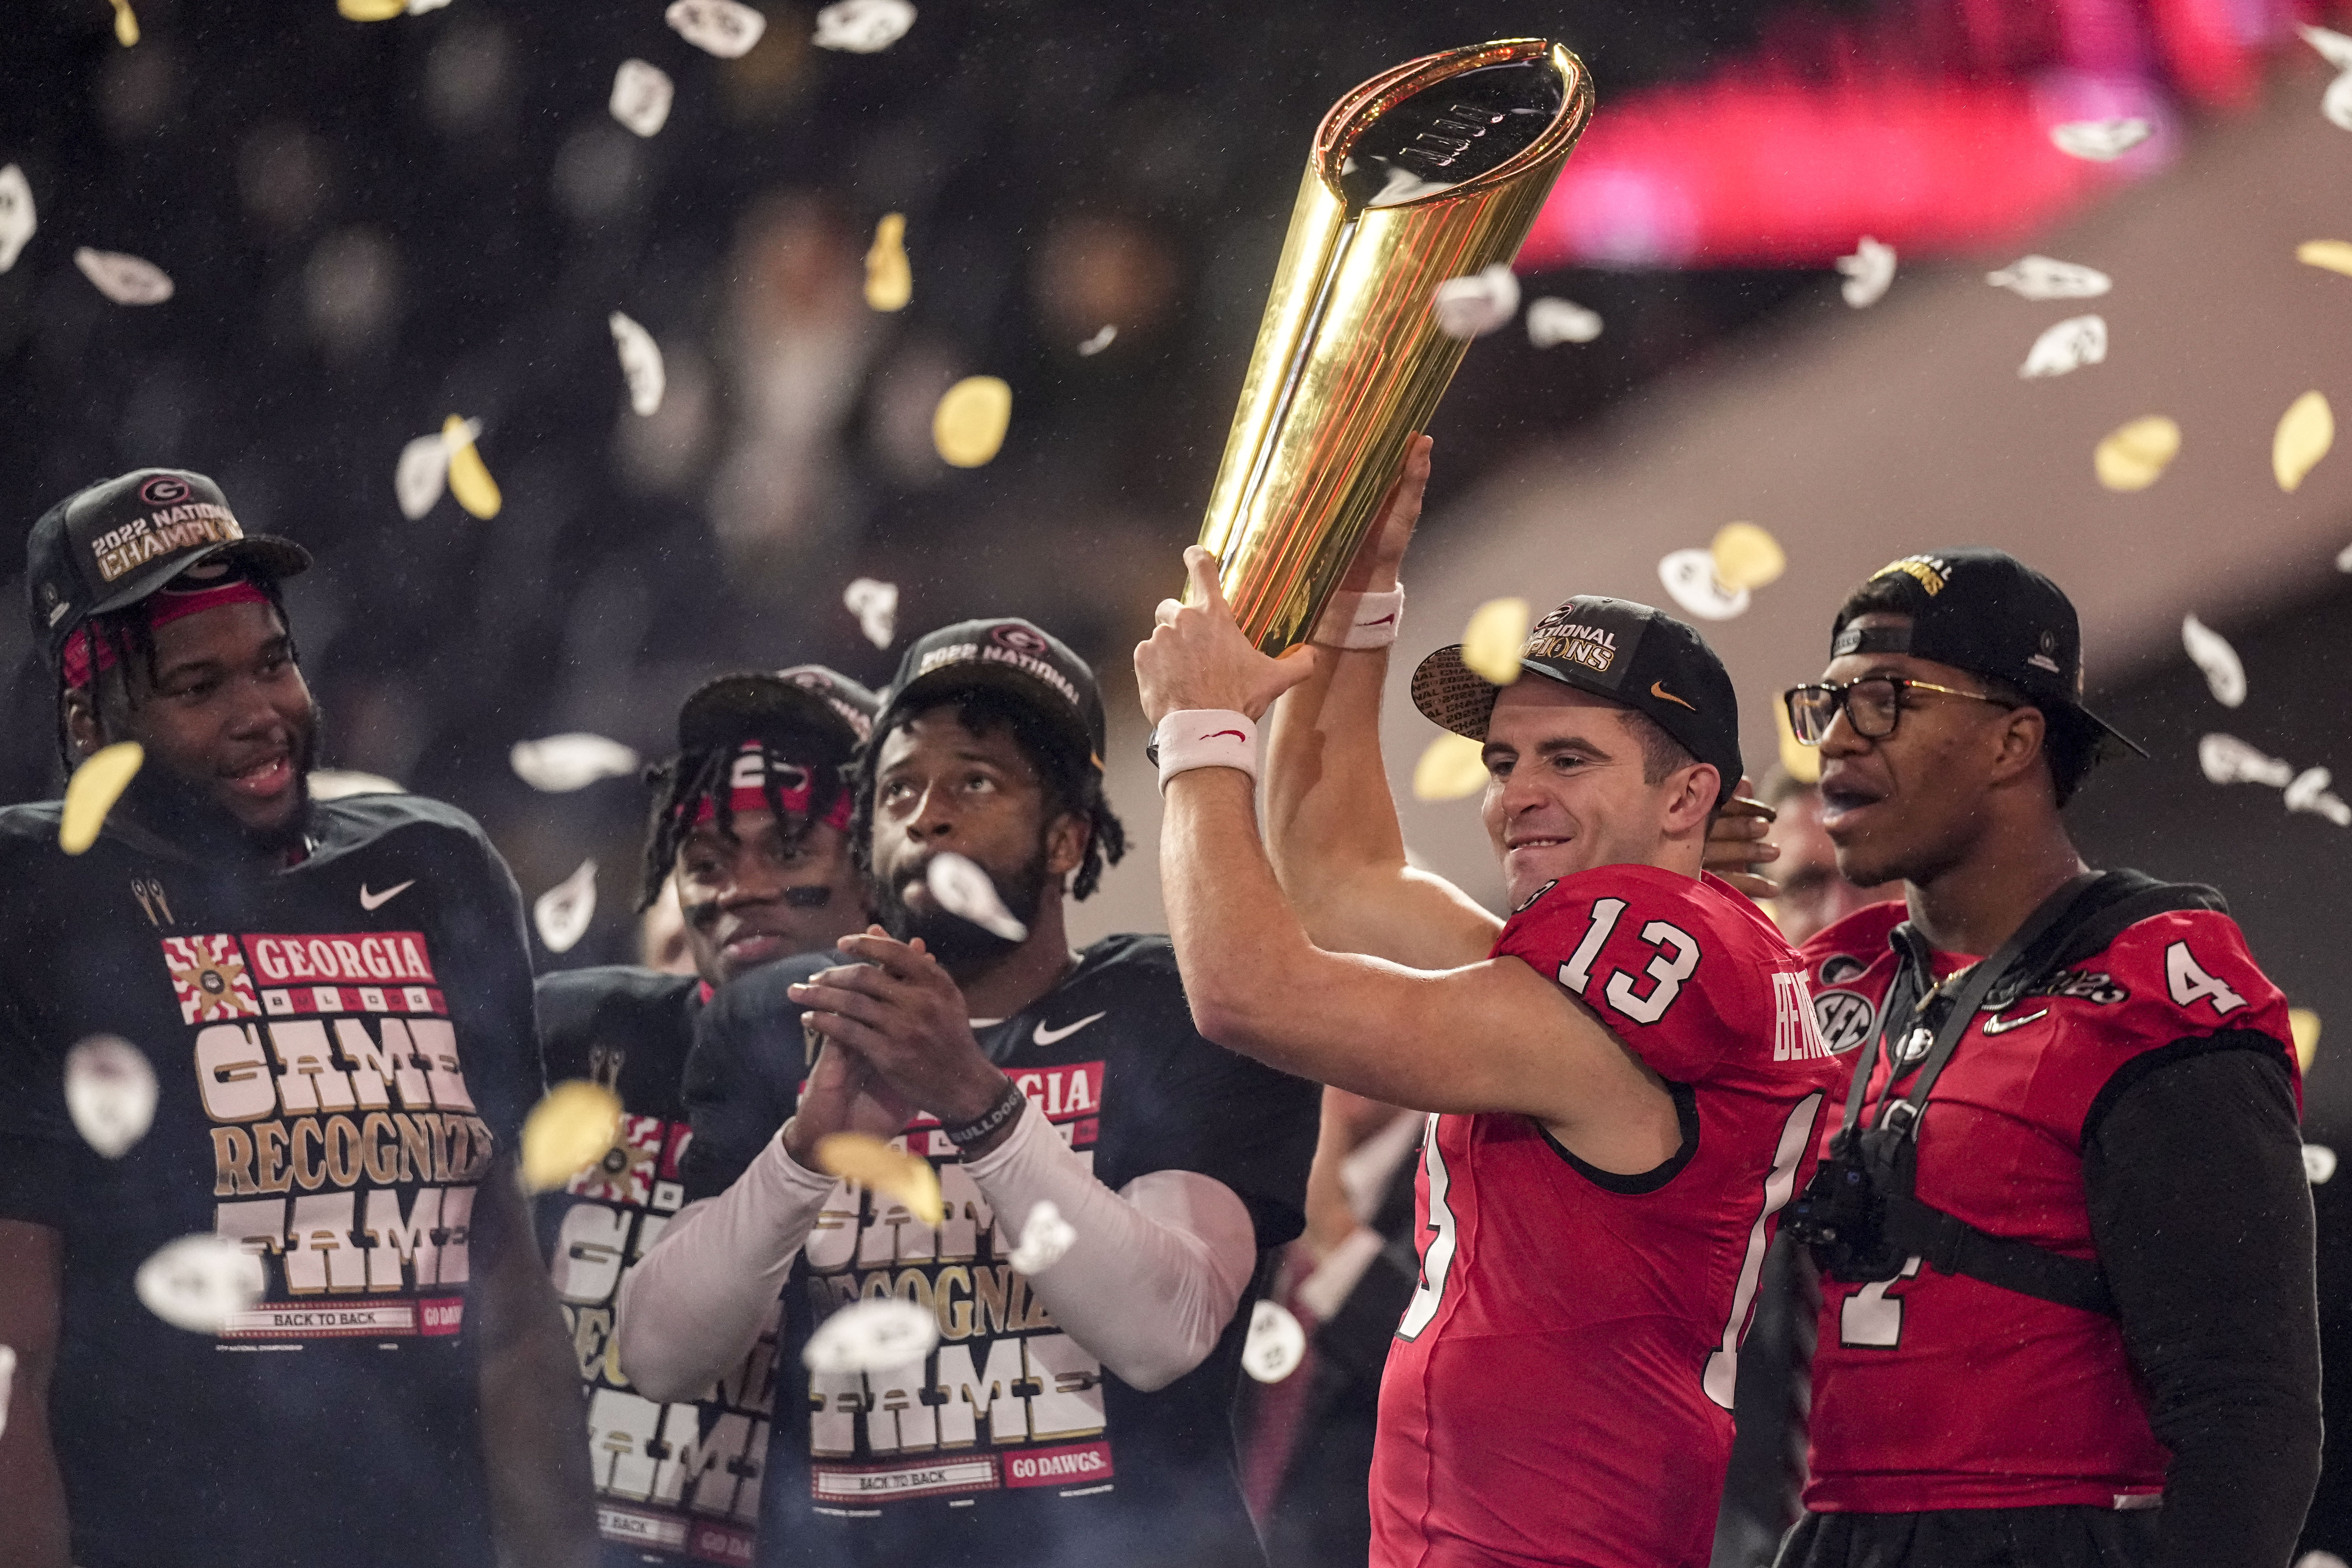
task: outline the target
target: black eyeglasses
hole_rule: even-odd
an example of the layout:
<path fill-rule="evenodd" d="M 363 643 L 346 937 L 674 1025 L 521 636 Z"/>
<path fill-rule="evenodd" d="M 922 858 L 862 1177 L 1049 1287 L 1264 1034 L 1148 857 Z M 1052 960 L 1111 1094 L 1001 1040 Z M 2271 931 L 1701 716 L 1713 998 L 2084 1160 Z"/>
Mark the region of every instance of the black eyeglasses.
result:
<path fill-rule="evenodd" d="M 1989 703 L 2010 710 L 2018 704 L 1998 697 L 1895 676 L 1872 676 L 1841 684 L 1813 683 L 1793 687 L 1784 693 L 1783 700 L 1794 736 L 1803 744 L 1819 746 L 1842 710 L 1857 736 L 1872 740 L 1886 739 L 1895 731 L 1906 690 L 1926 690 Z"/>

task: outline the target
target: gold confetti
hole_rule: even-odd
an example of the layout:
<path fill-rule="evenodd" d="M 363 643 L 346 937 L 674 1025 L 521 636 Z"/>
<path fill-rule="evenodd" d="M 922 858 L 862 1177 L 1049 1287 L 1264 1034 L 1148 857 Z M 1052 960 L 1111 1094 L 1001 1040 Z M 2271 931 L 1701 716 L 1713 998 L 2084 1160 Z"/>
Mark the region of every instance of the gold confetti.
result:
<path fill-rule="evenodd" d="M 1009 423 L 1013 395 L 1007 383 L 994 376 L 978 375 L 964 378 L 948 390 L 936 407 L 932 429 L 936 449 L 944 461 L 960 468 L 976 468 L 989 463 L 1000 451 Z"/>
<path fill-rule="evenodd" d="M 2179 424 L 2165 416 L 2149 416 L 2125 424 L 2102 439 L 2094 450 L 2095 469 L 2100 483 L 2110 490 L 2129 492 L 2142 489 L 2156 482 L 2177 455 L 2182 440 Z"/>
<path fill-rule="evenodd" d="M 867 1187 L 877 1194 L 895 1198 L 924 1225 L 940 1224 L 945 1213 L 938 1176 L 929 1162 L 869 1135 L 853 1132 L 830 1134 L 819 1140 L 814 1152 L 819 1167 L 826 1173 Z"/>
<path fill-rule="evenodd" d="M 906 222 L 903 214 L 887 213 L 879 220 L 873 241 L 866 258 L 865 300 L 872 310 L 890 312 L 904 309 L 911 298 L 911 266 L 903 244 Z"/>
<path fill-rule="evenodd" d="M 2289 1016 L 2294 1046 L 2300 1068 L 2306 1073 L 2310 1070 L 2321 1036 L 2322 1025 L 2320 1016 L 2311 1008 L 2290 1008 Z"/>
<path fill-rule="evenodd" d="M 603 1085 L 584 1079 L 571 1079 L 555 1085 L 528 1113 L 521 1134 L 520 1170 L 525 1187 L 531 1192 L 549 1192 L 562 1187 L 577 1174 L 603 1159 L 619 1140 L 623 1106 L 616 1094 Z"/>
<path fill-rule="evenodd" d="M 68 783 L 64 798 L 59 834 L 59 847 L 68 856 L 80 856 L 94 844 L 109 814 L 143 763 L 143 747 L 137 742 L 121 742 L 100 749 L 78 766 Z"/>
<path fill-rule="evenodd" d="M 2274 431 L 2273 458 L 2274 477 L 2282 491 L 2294 492 L 2312 469 L 2326 456 L 2332 446 L 2335 431 L 2332 411 L 2325 395 L 2314 389 L 2297 398 L 2281 417 Z"/>
<path fill-rule="evenodd" d="M 1448 732 L 1433 741 L 1417 762 L 1412 784 L 1415 798 L 1425 801 L 1456 800 L 1483 791 L 1489 774 L 1483 759 L 1483 743 L 1468 737 Z"/>
<path fill-rule="evenodd" d="M 473 430 L 468 422 L 453 414 L 446 419 L 442 436 L 448 451 L 448 489 L 464 510 L 476 518 L 487 521 L 496 517 L 502 506 L 502 497 L 475 446 Z"/>
<path fill-rule="evenodd" d="M 393 19 L 404 14 L 407 9 L 407 0 L 337 0 L 337 13 L 345 19 L 356 22 L 374 22 Z"/>
<path fill-rule="evenodd" d="M 1803 744 L 1796 737 L 1784 702 L 1776 700 L 1770 705 L 1774 713 L 1778 738 L 1778 755 L 1782 767 L 1797 783 L 1811 785 L 1818 784 L 1822 767 L 1819 747 Z"/>
<path fill-rule="evenodd" d="M 1464 664 L 1481 678 L 1498 687 L 1513 684 L 1521 673 L 1521 658 L 1530 624 L 1530 607 L 1527 599 L 1504 596 L 1488 601 L 1472 614 L 1463 637 L 1461 657 Z"/>
<path fill-rule="evenodd" d="M 1711 542 L 1710 556 L 1716 578 L 1727 588 L 1756 590 L 1769 584 L 1783 574 L 1787 565 L 1784 550 L 1769 531 L 1753 522 L 1735 521 L 1723 525 Z"/>
<path fill-rule="evenodd" d="M 2295 253 L 2298 262 L 2352 277 L 2352 243 L 2341 240 L 2317 239 L 2305 242 L 2297 247 Z"/>
<path fill-rule="evenodd" d="M 114 14 L 114 31 L 119 43 L 125 47 L 135 46 L 140 40 L 141 35 L 137 19 L 128 0 L 112 0 Z"/>

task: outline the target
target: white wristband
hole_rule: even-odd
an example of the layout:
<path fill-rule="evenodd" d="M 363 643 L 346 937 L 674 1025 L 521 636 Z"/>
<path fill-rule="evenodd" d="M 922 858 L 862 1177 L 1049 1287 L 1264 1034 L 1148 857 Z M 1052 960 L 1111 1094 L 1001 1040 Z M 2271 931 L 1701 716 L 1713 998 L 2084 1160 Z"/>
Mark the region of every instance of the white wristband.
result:
<path fill-rule="evenodd" d="M 1240 711 L 1225 710 L 1171 710 L 1163 717 L 1155 731 L 1154 745 L 1160 786 L 1164 792 L 1170 780 L 1177 774 L 1196 768 L 1224 767 L 1239 770 L 1255 781 L 1257 724 Z"/>
<path fill-rule="evenodd" d="M 1405 594 L 1401 586 L 1384 593 L 1338 592 L 1328 604 L 1310 639 L 1316 643 L 1348 649 L 1370 649 L 1389 646 L 1397 639 Z"/>

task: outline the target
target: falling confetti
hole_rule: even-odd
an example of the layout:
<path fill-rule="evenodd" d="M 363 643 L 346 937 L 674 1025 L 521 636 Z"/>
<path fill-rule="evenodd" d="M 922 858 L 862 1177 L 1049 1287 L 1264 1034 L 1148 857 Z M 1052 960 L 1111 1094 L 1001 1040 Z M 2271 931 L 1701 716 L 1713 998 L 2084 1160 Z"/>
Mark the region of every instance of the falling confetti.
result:
<path fill-rule="evenodd" d="M 650 416 L 659 410 L 667 387 L 663 357 L 657 342 L 643 326 L 618 310 L 608 316 L 608 326 L 614 340 L 633 411 L 640 416 Z"/>
<path fill-rule="evenodd" d="M 1471 276 L 1452 278 L 1438 284 L 1433 293 L 1433 306 L 1438 329 L 1448 337 L 1464 342 L 1495 331 L 1510 322 L 1520 303 L 1520 285 L 1507 264 L 1497 262 Z"/>
<path fill-rule="evenodd" d="M 0 169 L 0 274 L 11 268 L 36 230 L 36 210 L 29 184 L 18 165 L 12 163 Z"/>
<path fill-rule="evenodd" d="M 160 268 L 139 257 L 81 247 L 73 253 L 76 267 L 110 301 L 128 306 L 143 306 L 163 303 L 173 297 L 174 287 L 171 279 Z"/>
<path fill-rule="evenodd" d="M 532 909 L 534 924 L 541 942 L 551 953 L 563 953 L 577 944 L 589 929 L 596 908 L 596 862 L 592 858 L 583 861 L 571 875 L 535 900 Z"/>
<path fill-rule="evenodd" d="M 2240 658 L 2227 640 L 2203 625 L 2193 614 L 2184 617 L 2181 633 L 2184 647 L 2193 663 L 2206 677 L 2212 697 L 2222 705 L 2232 708 L 2242 705 L 2247 694 L 2246 679 Z"/>
<path fill-rule="evenodd" d="M 1711 550 L 1688 549 L 1673 552 L 1661 560 L 1658 570 L 1661 581 L 1679 605 L 1700 619 L 1725 620 L 1742 615 L 1750 605 L 1750 591 L 1719 582 Z"/>
<path fill-rule="evenodd" d="M 2313 1009 L 2297 1007 L 2290 1009 L 2289 1016 L 2292 1037 L 2299 1065 L 2305 1071 L 2308 1071 L 2315 1058 L 2322 1029 L 2321 1016 Z"/>
<path fill-rule="evenodd" d="M 1837 258 L 1836 269 L 1846 277 L 1841 288 L 1843 300 L 1851 308 L 1861 309 L 1875 304 L 1886 292 L 1895 276 L 1897 258 L 1895 249 L 1866 235 L 1859 239 L 1855 253 Z"/>
<path fill-rule="evenodd" d="M 2296 248 L 2296 258 L 2301 263 L 2352 277 L 2352 242 L 2339 240 L 2319 239 L 2303 242 Z M 0 270 L 5 270 L 5 251 L 0 249 Z M 0 180 L 5 180 L 5 172 L 0 172 Z"/>
<path fill-rule="evenodd" d="M 743 56 L 756 45 L 768 25 L 764 14 L 735 0 L 677 0 L 665 11 L 666 23 L 689 43 L 718 58 L 731 59 Z"/>
<path fill-rule="evenodd" d="M 1466 736 L 1449 732 L 1433 739 L 1416 762 L 1412 788 L 1416 799 L 1432 802 L 1459 799 L 1485 790 L 1490 775 L 1484 761 L 1482 742 Z"/>
<path fill-rule="evenodd" d="M 959 468 L 978 468 L 990 462 L 999 452 L 1008 428 L 1012 405 L 1012 389 L 1001 378 L 977 374 L 959 381 L 943 395 L 933 414 L 934 446 L 943 461 Z"/>
<path fill-rule="evenodd" d="M 108 815 L 143 764 L 143 747 L 137 742 L 121 742 L 103 747 L 83 761 L 73 773 L 64 795 L 58 841 L 61 851 L 69 856 L 79 856 L 95 843 Z"/>
<path fill-rule="evenodd" d="M 879 312 L 894 312 L 904 308 L 911 300 L 911 265 L 904 246 L 905 215 L 894 212 L 882 216 L 866 258 L 865 300 L 869 308 Z"/>
<path fill-rule="evenodd" d="M 2322 99 L 2322 111 L 2325 118 L 2340 128 L 2352 130 L 2352 37 L 2326 28 L 2306 26 L 2298 28 L 2302 37 L 2339 72 Z"/>
<path fill-rule="evenodd" d="M 2086 266 L 2061 261 L 2036 254 L 2025 256 L 2010 267 L 1986 275 L 1989 285 L 2009 289 L 2026 300 L 2037 301 L 2099 297 L 2110 291 L 2113 280 L 2105 274 Z"/>
<path fill-rule="evenodd" d="M 1106 324 L 1087 340 L 1077 345 L 1076 351 L 1081 357 L 1091 357 L 1111 345 L 1118 336 L 1118 328 L 1111 324 Z"/>
<path fill-rule="evenodd" d="M 447 486 L 459 505 L 471 515 L 485 521 L 495 517 L 502 506 L 502 497 L 480 456 L 475 440 L 480 424 L 451 415 L 446 419 L 442 435 L 448 458 Z"/>
<path fill-rule="evenodd" d="M 818 1165 L 825 1173 L 859 1184 L 899 1202 L 924 1225 L 938 1225 L 944 1217 L 944 1205 L 936 1172 L 929 1162 L 884 1140 L 862 1133 L 832 1133 L 818 1140 L 814 1154 Z"/>
<path fill-rule="evenodd" d="M 865 577 L 853 580 L 844 591 L 844 605 L 858 620 L 862 634 L 878 648 L 887 648 L 895 639 L 896 617 L 900 592 L 896 584 Z"/>
<path fill-rule="evenodd" d="M 664 127 L 673 104 L 675 93 L 674 81 L 665 71 L 646 61 L 633 58 L 625 59 L 616 69 L 608 106 L 614 119 L 640 138 L 651 138 Z"/>
<path fill-rule="evenodd" d="M 839 0 L 818 12 L 814 40 L 817 47 L 846 52 L 866 53 L 880 52 L 905 36 L 917 20 L 916 7 L 906 0 Z"/>
<path fill-rule="evenodd" d="M 2158 479 L 2177 455 L 2182 440 L 2179 424 L 2164 416 L 2148 416 L 2127 423 L 2105 437 L 2094 449 L 2095 471 L 2100 484 L 2112 491 L 2127 492 L 2146 489 Z"/>
<path fill-rule="evenodd" d="M 1040 1200 L 1032 1206 L 1021 1230 L 1019 1242 L 1007 1258 L 1014 1269 L 1034 1278 L 1062 1259 L 1077 1239 L 1077 1234 L 1051 1200 Z"/>
<path fill-rule="evenodd" d="M 2341 71 L 2352 70 L 2352 37 L 2323 27 L 2306 25 L 2298 26 L 2298 34 L 2330 64 Z"/>
<path fill-rule="evenodd" d="M 1587 343 L 1598 338 L 1604 327 L 1599 313 L 1564 299 L 1544 296 L 1528 304 L 1526 325 L 1531 345 L 1541 350 L 1562 343 Z"/>
<path fill-rule="evenodd" d="M 114 14 L 114 32 L 120 45 L 126 47 L 134 47 L 140 40 L 141 35 L 138 23 L 129 0 L 112 0 Z"/>
<path fill-rule="evenodd" d="M 315 769 L 308 775 L 309 792 L 314 801 L 329 801 L 367 795 L 410 793 L 400 783 L 383 775 L 356 770 L 332 769 Z"/>
<path fill-rule="evenodd" d="M 2306 1143 L 2302 1146 L 2303 1164 L 2307 1180 L 2313 1184 L 2323 1184 L 2332 1177 L 2337 1166 L 2337 1157 L 2332 1149 L 2325 1145 Z M 2296 1568 L 2342 1568 L 2343 1560 L 2326 1553 L 2314 1552 L 2298 1560 Z"/>
<path fill-rule="evenodd" d="M 2284 788 L 2283 802 L 2289 812 L 2318 815 L 2339 826 L 2352 826 L 2352 806 L 2330 791 L 2332 773 L 2326 767 L 2312 767 L 2299 774 Z"/>
<path fill-rule="evenodd" d="M 1521 658 L 1531 620 L 1529 603 L 1523 598 L 1506 597 L 1490 600 L 1477 608 L 1469 619 L 1462 639 L 1461 657 L 1464 665 L 1487 681 L 1499 687 L 1513 684 L 1521 673 Z"/>
<path fill-rule="evenodd" d="M 813 1373 L 846 1375 L 919 1365 L 939 1341 L 938 1315 L 933 1309 L 900 1298 L 871 1298 L 855 1301 L 832 1314 L 812 1332 L 801 1353 L 804 1364 Z"/>
<path fill-rule="evenodd" d="M 13 1377 L 17 1363 L 16 1352 L 10 1347 L 0 1344 L 0 1436 L 5 1436 L 7 1421 L 9 1402 L 12 1391 Z"/>
<path fill-rule="evenodd" d="M 2063 153 L 2089 162 L 2111 162 L 2147 140 L 2152 132 L 2152 125 L 2142 118 L 2113 118 L 2105 120 L 2065 122 L 2051 127 L 2050 140 Z"/>
<path fill-rule="evenodd" d="M 992 879 L 984 869 L 966 857 L 951 851 L 943 851 L 932 857 L 926 870 L 926 882 L 933 898 L 948 911 L 1009 942 L 1019 942 L 1027 939 L 1027 926 L 1006 909 Z"/>
<path fill-rule="evenodd" d="M 2198 752 L 2200 767 L 2210 783 L 2221 785 L 2242 783 L 2255 783 L 2283 788 L 2290 783 L 2294 773 L 2289 763 L 2269 756 L 2234 736 L 2213 731 L 2200 738 Z"/>
<path fill-rule="evenodd" d="M 1741 521 L 1724 524 L 1711 542 L 1708 552 L 1715 578 L 1727 588 L 1751 591 L 1764 587 L 1781 577 L 1787 565 L 1785 552 L 1769 531 L 1752 522 Z"/>
<path fill-rule="evenodd" d="M 406 14 L 409 9 L 408 0 L 337 0 L 337 11 L 344 19 L 362 23 L 390 20 Z"/>
<path fill-rule="evenodd" d="M 172 1326 L 195 1334 L 220 1334 L 237 1315 L 252 1308 L 263 1296 L 266 1283 L 261 1259 L 236 1241 L 208 1232 L 183 1236 L 161 1247 L 140 1266 L 132 1281 L 139 1300 L 152 1314 Z"/>
<path fill-rule="evenodd" d="M 1818 747 L 1804 745 L 1795 735 L 1785 703 L 1776 700 L 1770 704 L 1774 714 L 1778 737 L 1778 757 L 1782 767 L 1796 783 L 1809 785 L 1818 784 L 1822 768 L 1822 760 Z"/>
<path fill-rule="evenodd" d="M 2335 430 L 2331 407 L 2324 394 L 2313 389 L 2299 396 L 2282 416 L 2274 431 L 2273 453 L 2273 474 L 2282 491 L 2294 492 L 2332 447 Z"/>
<path fill-rule="evenodd" d="M 2352 545 L 2348 545 L 2336 556 L 2336 565 L 2338 572 L 2352 573 Z"/>
<path fill-rule="evenodd" d="M 160 1092 L 156 1077 L 144 1053 L 130 1042 L 113 1035 L 94 1035 L 75 1044 L 65 1059 L 64 1098 L 73 1124 L 88 1144 L 106 1159 L 118 1159 L 147 1133 L 153 1118 Z"/>
<path fill-rule="evenodd" d="M 394 470 L 395 494 L 404 516 L 412 521 L 421 520 L 436 505 L 446 489 L 449 469 L 449 444 L 442 434 L 436 433 L 413 439 L 404 446 Z M 479 434 L 480 420 L 467 420 L 464 428 L 468 441 Z"/>
<path fill-rule="evenodd" d="M 528 1113 L 521 1132 L 520 1168 L 527 1191 L 550 1192 L 563 1187 L 577 1174 L 602 1161 L 620 1139 L 624 1106 L 615 1092 L 603 1084 L 584 1079 L 570 1079 L 554 1085 Z"/>
<path fill-rule="evenodd" d="M 1244 1366 L 1253 1379 L 1263 1384 L 1279 1383 L 1292 1374 L 1303 1361 L 1307 1346 L 1306 1331 L 1295 1315 L 1275 1300 L 1261 1298 L 1254 1309 L 1242 1355 Z"/>
<path fill-rule="evenodd" d="M 2021 378 L 2035 378 L 2063 375 L 2088 364 L 2103 363 L 2108 350 L 2108 331 L 2103 316 L 2087 314 L 2061 321 L 2039 334 L 2018 373 Z"/>
<path fill-rule="evenodd" d="M 635 774 L 642 762 L 635 750 L 595 733 L 571 731 L 513 744 L 509 754 L 513 772 L 533 788 L 548 793 L 566 793 L 581 789 L 604 779 Z"/>

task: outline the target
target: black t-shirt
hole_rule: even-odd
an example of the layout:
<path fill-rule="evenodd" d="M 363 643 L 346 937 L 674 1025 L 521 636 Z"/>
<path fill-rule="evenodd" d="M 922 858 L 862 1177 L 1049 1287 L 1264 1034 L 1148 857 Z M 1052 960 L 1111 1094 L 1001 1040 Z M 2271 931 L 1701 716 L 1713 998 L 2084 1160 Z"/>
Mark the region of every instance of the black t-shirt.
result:
<path fill-rule="evenodd" d="M 623 1137 L 604 1162 L 539 1201 L 536 1223 L 569 1323 L 587 1402 L 588 1442 L 606 1567 L 751 1562 L 770 1410 L 775 1337 L 772 1317 L 747 1358 L 704 1401 L 661 1405 L 636 1394 L 619 1368 L 614 1333 L 619 1283 L 683 1205 L 680 1163 L 690 1136 L 680 1086 L 704 995 L 698 978 L 614 965 L 542 976 L 537 986 L 541 1041 L 551 1081 L 585 1078 L 612 1087 L 624 1102 Z"/>
<path fill-rule="evenodd" d="M 773 1432 L 761 1489 L 761 1564 L 988 1565 L 1259 1563 L 1263 1560 L 1236 1482 L 1230 1415 L 1251 1302 L 1244 1300 L 1213 1353 L 1192 1373 L 1153 1394 L 1129 1387 L 1059 1329 L 1005 1258 L 1026 1215 L 994 1215 L 929 1117 L 912 1123 L 905 1141 L 938 1164 L 949 1217 L 937 1228 L 846 1183 L 837 1188 L 787 1283 Z M 1318 1089 L 1210 1044 L 1196 1033 L 1166 938 L 1122 935 L 1094 944 L 1063 983 L 1018 1016 L 976 1031 L 981 1044 L 1112 1190 L 1154 1170 L 1198 1171 L 1228 1185 L 1251 1210 L 1262 1258 L 1302 1230 L 1305 1179 L 1318 1133 Z M 799 1016 L 784 987 L 840 959 L 821 955 L 771 965 L 721 989 L 702 1017 L 685 1089 L 696 1134 L 684 1164 L 689 1201 L 723 1192 L 793 1113 L 807 1058 Z M 814 1325 L 844 1303 L 893 1294 L 935 1309 L 942 1334 L 919 1379 L 813 1376 L 799 1357 Z"/>
<path fill-rule="evenodd" d="M 118 820 L 78 859 L 60 852 L 57 803 L 0 809 L 0 1215 L 61 1232 L 65 1277 L 51 1416 L 80 1568 L 247 1568 L 258 1563 L 487 1568 L 493 1561 L 468 1297 L 469 1222 L 477 1189 L 541 1090 L 520 900 L 508 869 L 469 816 L 428 799 L 382 795 L 319 805 L 300 865 L 200 863 L 131 823 Z M 198 1231 L 235 1237 L 264 1259 L 264 1300 L 214 1338 L 166 1325 L 136 1299 L 135 1270 L 167 1241 Z M 130 1040 L 148 1057 L 161 1089 L 152 1130 L 118 1161 L 103 1159 L 76 1134 L 63 1101 L 64 1058 L 74 1043 L 99 1032 Z"/>

